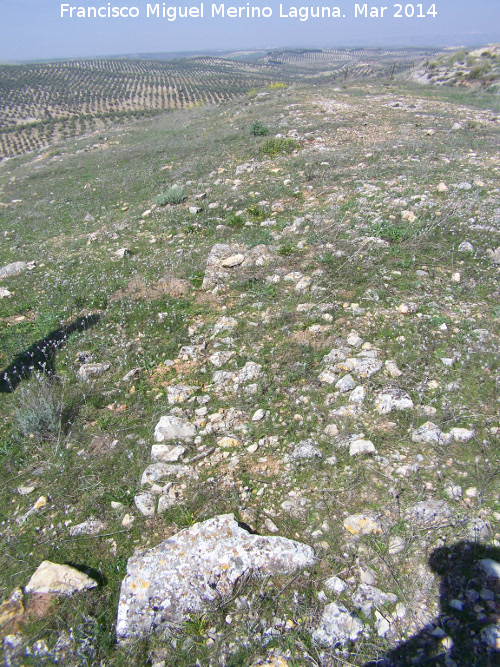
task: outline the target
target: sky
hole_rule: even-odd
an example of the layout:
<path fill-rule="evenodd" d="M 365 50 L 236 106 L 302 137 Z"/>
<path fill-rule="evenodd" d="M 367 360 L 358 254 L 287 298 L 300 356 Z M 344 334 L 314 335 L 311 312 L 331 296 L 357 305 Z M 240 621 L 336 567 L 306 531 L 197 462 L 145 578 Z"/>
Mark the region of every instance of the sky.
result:
<path fill-rule="evenodd" d="M 128 54 L 222 50 L 266 49 L 285 47 L 330 48 L 352 46 L 476 46 L 500 41 L 500 0 L 438 0 L 434 3 L 423 0 L 419 2 L 381 3 L 347 0 L 295 0 L 231 0 L 227 1 L 170 0 L 74 0 L 67 2 L 56 0 L 0 0 L 0 62 L 12 62 Z M 87 7 L 95 7 L 104 17 L 88 16 Z M 126 16 L 107 17 L 108 9 L 120 12 Z M 173 15 L 175 9 L 175 20 L 168 20 L 168 11 Z M 157 3 L 160 16 L 153 14 Z M 85 16 L 77 16 L 78 7 Z M 319 18 L 310 16 L 319 10 Z M 163 5 L 167 15 L 163 19 Z M 187 18 L 178 16 L 187 12 Z"/>

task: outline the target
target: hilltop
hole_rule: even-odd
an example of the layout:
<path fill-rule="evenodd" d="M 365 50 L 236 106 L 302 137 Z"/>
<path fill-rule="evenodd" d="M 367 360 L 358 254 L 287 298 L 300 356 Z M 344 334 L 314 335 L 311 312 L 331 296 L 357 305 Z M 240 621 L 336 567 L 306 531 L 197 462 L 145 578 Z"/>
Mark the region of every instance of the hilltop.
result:
<path fill-rule="evenodd" d="M 237 665 L 365 665 L 400 649 L 408 660 L 444 665 L 489 664 L 497 644 L 500 497 L 498 275 L 500 246 L 498 97 L 483 91 L 418 85 L 401 79 L 370 79 L 315 84 L 276 82 L 214 106 L 196 106 L 106 129 L 106 136 L 78 137 L 0 163 L 1 441 L 2 606 L 0 613 L 6 665 Z M 80 593 L 43 593 L 30 578 L 44 560 L 77 567 Z M 159 582 L 191 582 L 173 611 L 164 590 L 141 599 L 157 557 L 174 569 Z M 146 611 L 135 615 L 128 605 L 145 598 Z M 174 566 L 161 548 L 180 552 Z"/>

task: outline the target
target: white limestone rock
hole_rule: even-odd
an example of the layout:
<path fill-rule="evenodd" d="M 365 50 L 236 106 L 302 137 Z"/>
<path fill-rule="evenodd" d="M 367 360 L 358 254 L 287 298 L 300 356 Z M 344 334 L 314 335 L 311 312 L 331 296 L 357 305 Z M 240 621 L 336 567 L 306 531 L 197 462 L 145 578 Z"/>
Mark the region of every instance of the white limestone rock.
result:
<path fill-rule="evenodd" d="M 413 402 L 408 394 L 399 388 L 387 388 L 377 394 L 375 401 L 375 410 L 381 414 L 386 414 L 390 412 L 394 409 L 398 409 L 400 410 L 413 408 L 414 406 Z"/>
<path fill-rule="evenodd" d="M 166 416 L 162 416 L 155 427 L 154 433 L 154 437 L 157 442 L 162 442 L 166 440 L 170 440 L 191 438 L 196 435 L 196 427 L 186 420 L 173 416 L 170 415 Z"/>
<path fill-rule="evenodd" d="M 356 641 L 362 633 L 364 629 L 363 623 L 343 606 L 335 603 L 331 603 L 325 607 L 319 626 L 312 635 L 313 640 L 322 645 L 334 647 L 339 644 L 345 644 L 350 641 Z"/>
<path fill-rule="evenodd" d="M 195 525 L 178 533 L 147 552 L 130 558 L 127 565 L 127 574 L 122 583 L 117 618 L 116 633 L 119 640 L 146 635 L 157 629 L 175 626 L 188 618 L 190 614 L 203 612 L 211 602 L 230 595 L 236 582 L 248 572 L 259 577 L 290 574 L 301 568 L 311 566 L 315 560 L 313 549 L 307 545 L 278 536 L 262 536 L 249 533 L 238 525 L 233 514 L 218 516 Z"/>
<path fill-rule="evenodd" d="M 62 565 L 47 561 L 43 561 L 33 575 L 25 588 L 26 593 L 70 595 L 76 592 L 93 588 L 98 585 L 96 581 L 80 571 L 67 565 Z"/>
<path fill-rule="evenodd" d="M 449 433 L 445 433 L 441 431 L 438 426 L 429 421 L 426 422 L 412 433 L 411 438 L 413 442 L 421 443 L 434 444 L 432 443 L 445 445 L 450 443 L 452 437 Z"/>

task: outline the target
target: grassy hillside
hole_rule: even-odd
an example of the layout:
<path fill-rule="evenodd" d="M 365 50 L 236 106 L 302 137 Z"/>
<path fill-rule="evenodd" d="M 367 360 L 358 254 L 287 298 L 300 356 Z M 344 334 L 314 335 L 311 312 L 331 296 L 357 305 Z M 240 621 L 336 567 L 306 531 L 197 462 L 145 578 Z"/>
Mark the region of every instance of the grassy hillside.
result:
<path fill-rule="evenodd" d="M 427 560 L 436 548 L 466 540 L 500 548 L 500 473 L 498 252 L 500 229 L 498 96 L 458 100 L 454 92 L 376 79 L 332 85 L 274 87 L 212 107 L 191 107 L 106 131 L 106 138 L 78 138 L 0 164 L 0 267 L 20 261 L 19 272 L 0 280 L 0 415 L 0 552 L 2 597 L 25 585 L 43 559 L 89 567 L 102 585 L 77 596 L 23 602 L 27 610 L 1 631 L 20 635 L 18 665 L 54 664 L 57 638 L 64 637 L 58 664 L 91 665 L 364 665 L 420 632 L 425 625 L 445 627 L 422 643 L 428 653 L 456 659 L 454 640 L 465 664 L 487 664 L 489 647 L 480 631 L 494 619 L 498 603 L 494 586 L 483 598 L 463 597 L 464 613 L 445 608 L 451 622 L 437 621 L 445 594 Z M 194 523 L 229 511 L 261 534 L 274 533 L 313 545 L 318 559 L 314 567 L 296 577 L 241 581 L 233 595 L 166 635 L 117 646 L 113 637 L 118 597 L 128 558 Z M 159 417 L 172 413 L 196 423 L 200 438 L 188 445 L 183 460 L 199 478 L 174 481 L 172 505 L 164 512 L 144 517 L 135 505 Z M 311 639 L 327 603 L 335 600 L 360 617 L 364 634 L 344 647 L 322 646 Z M 397 596 L 364 612 L 355 601 L 360 582 Z M 226 244 L 233 262 L 210 279 L 206 262 L 215 244 Z M 249 361 L 261 365 L 257 378 L 239 383 L 216 372 L 239 373 Z M 370 376 L 342 366 L 342 356 L 381 365 Z M 72 534 L 69 529 L 93 518 L 103 523 L 93 534 Z M 347 519 L 360 513 L 376 527 L 362 535 Z M 338 594 L 324 584 L 334 574 L 347 584 Z M 430 420 L 436 438 L 425 440 L 419 429 Z M 84 378 L 88 363 L 101 364 L 98 374 Z M 297 448 L 304 440 L 314 454 L 302 457 Z M 180 385 L 190 387 L 176 404 L 172 398 Z"/>

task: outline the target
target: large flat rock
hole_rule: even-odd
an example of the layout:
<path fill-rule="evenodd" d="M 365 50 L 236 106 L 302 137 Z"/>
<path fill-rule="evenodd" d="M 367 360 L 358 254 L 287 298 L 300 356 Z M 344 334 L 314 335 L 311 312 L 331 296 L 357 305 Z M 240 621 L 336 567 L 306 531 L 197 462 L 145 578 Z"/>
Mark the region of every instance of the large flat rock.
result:
<path fill-rule="evenodd" d="M 239 578 L 249 572 L 258 577 L 287 574 L 313 564 L 315 559 L 313 550 L 310 546 L 278 536 L 262 536 L 251 534 L 239 526 L 232 514 L 214 517 L 182 531 L 143 554 L 130 558 L 127 565 L 127 574 L 122 583 L 117 618 L 116 632 L 119 640 L 148 634 L 156 629 L 178 623 L 187 619 L 190 613 L 200 613 L 214 600 L 229 595 Z"/>

